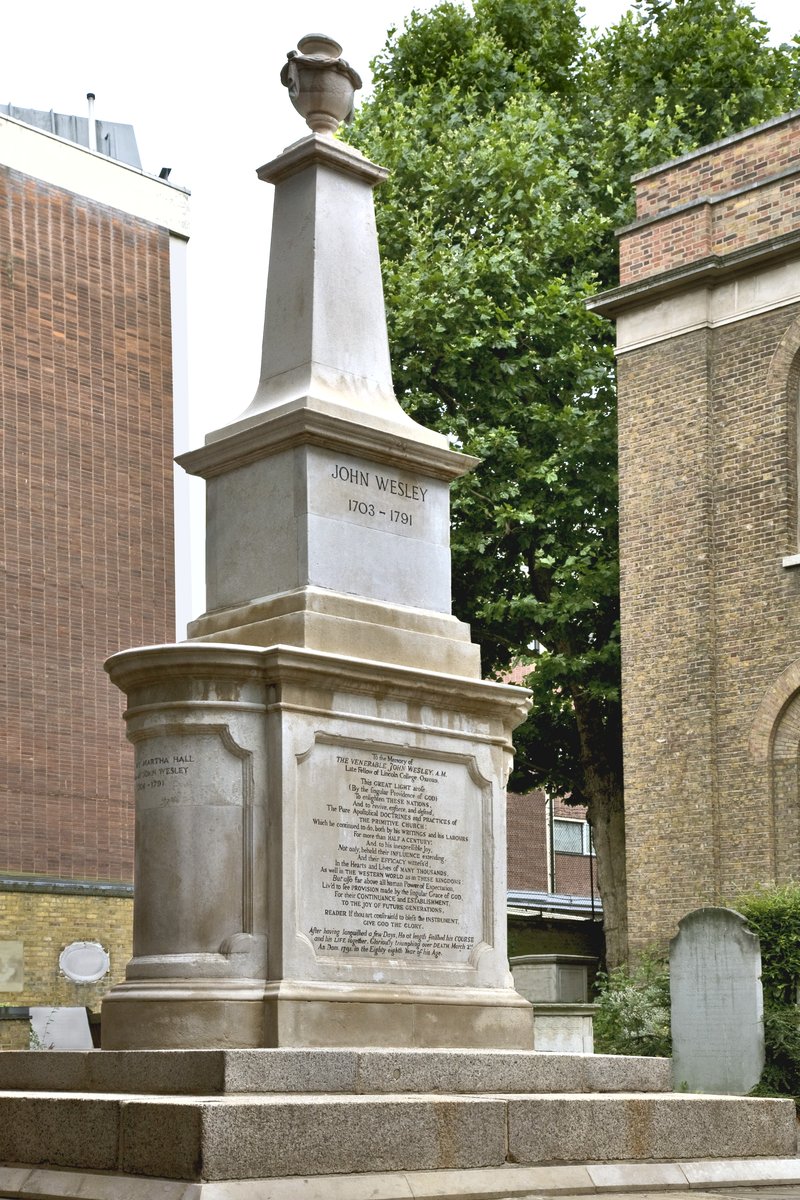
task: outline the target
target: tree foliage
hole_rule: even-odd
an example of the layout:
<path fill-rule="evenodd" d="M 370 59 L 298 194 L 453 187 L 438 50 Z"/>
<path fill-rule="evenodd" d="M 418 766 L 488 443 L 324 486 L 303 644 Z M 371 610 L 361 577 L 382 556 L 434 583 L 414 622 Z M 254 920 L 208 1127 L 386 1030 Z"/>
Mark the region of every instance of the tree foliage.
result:
<path fill-rule="evenodd" d="M 395 383 L 402 403 L 420 422 L 448 433 L 456 446 L 482 459 L 482 465 L 453 488 L 454 608 L 472 624 L 488 670 L 500 674 L 516 661 L 531 662 L 532 714 L 518 737 L 514 787 L 539 786 L 590 806 L 608 931 L 615 928 L 611 962 L 624 955 L 624 827 L 622 793 L 615 403 L 612 327 L 585 308 L 587 297 L 616 283 L 615 227 L 632 218 L 632 173 L 794 106 L 798 75 L 798 45 L 773 49 L 767 43 L 767 29 L 737 0 L 643 0 L 606 33 L 585 32 L 573 0 L 475 0 L 471 10 L 449 0 L 426 14 L 414 13 L 373 64 L 375 87 L 347 138 L 393 173 L 376 197 Z"/>

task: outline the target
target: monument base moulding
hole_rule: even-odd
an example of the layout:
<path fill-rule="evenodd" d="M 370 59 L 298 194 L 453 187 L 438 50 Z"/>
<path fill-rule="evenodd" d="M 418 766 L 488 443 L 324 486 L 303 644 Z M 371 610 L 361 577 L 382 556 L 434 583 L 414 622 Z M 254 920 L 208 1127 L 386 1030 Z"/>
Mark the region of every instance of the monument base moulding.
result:
<path fill-rule="evenodd" d="M 525 694 L 515 687 L 289 646 L 258 648 L 199 642 L 126 651 L 109 660 L 108 673 L 128 698 L 126 721 L 136 760 L 136 880 L 133 960 L 103 1005 L 103 1047 L 109 1049 L 287 1046 L 532 1048 L 532 1009 L 514 990 L 506 954 L 504 788 L 511 759 L 511 732 L 525 712 Z"/>

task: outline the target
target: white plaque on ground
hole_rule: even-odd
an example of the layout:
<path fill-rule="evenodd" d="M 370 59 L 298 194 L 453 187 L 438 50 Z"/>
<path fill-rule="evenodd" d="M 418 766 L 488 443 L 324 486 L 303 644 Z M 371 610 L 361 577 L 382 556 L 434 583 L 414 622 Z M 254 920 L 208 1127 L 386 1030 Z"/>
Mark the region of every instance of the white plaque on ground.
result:
<path fill-rule="evenodd" d="M 488 788 L 467 759 L 434 756 L 390 747 L 380 749 L 318 740 L 298 766 L 298 931 L 309 940 L 319 960 L 352 960 L 360 956 L 413 963 L 467 964 L 486 941 L 482 840 L 482 829 Z"/>

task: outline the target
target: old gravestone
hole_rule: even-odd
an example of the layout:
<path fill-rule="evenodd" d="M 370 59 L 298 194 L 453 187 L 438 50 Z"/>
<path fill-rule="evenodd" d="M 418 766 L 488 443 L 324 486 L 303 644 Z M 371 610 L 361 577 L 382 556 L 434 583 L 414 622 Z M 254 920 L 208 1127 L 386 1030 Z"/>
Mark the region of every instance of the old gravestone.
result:
<path fill-rule="evenodd" d="M 673 1052 L 673 1083 L 677 1090 L 738 1095 L 746 1094 L 757 1084 L 764 1066 L 764 1044 L 760 946 L 757 936 L 748 929 L 744 916 L 728 908 L 705 907 L 688 914 L 679 922 L 679 932 L 670 945 L 670 975 Z"/>

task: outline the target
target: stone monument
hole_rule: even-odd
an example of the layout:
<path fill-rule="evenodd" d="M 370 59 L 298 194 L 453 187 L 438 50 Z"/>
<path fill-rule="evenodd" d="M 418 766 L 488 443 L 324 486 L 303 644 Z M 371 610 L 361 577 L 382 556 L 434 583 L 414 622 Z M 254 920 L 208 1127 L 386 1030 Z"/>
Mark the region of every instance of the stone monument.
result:
<path fill-rule="evenodd" d="M 136 892 L 133 960 L 103 1006 L 103 1050 L 0 1053 L 0 1195 L 17 1200 L 245 1200 L 331 1200 L 552 1195 L 798 1181 L 794 1101 L 672 1094 L 667 1060 L 532 1051 L 531 1006 L 513 991 L 506 958 L 503 784 L 511 757 L 510 733 L 526 708 L 524 691 L 479 681 L 477 650 L 449 611 L 447 483 L 476 464 L 404 416 L 391 392 L 370 192 L 383 173 L 329 134 L 350 108 L 357 79 L 328 38 L 305 38 L 284 72 L 296 106 L 308 110 L 314 131 L 262 171 L 277 187 L 262 380 L 250 411 L 181 461 L 208 480 L 209 611 L 195 623 L 189 643 L 127 651 L 109 661 L 109 672 L 128 697 L 127 720 L 136 755 Z"/>
<path fill-rule="evenodd" d="M 127 732 L 136 753 L 135 949 L 124 982 L 113 989 L 102 1007 L 103 1048 L 395 1046 L 531 1048 L 532 1006 L 514 991 L 506 953 L 505 782 L 511 765 L 511 732 L 527 712 L 525 690 L 483 681 L 468 628 L 450 614 L 449 483 L 478 464 L 402 412 L 392 385 L 372 193 L 387 173 L 332 135 L 349 113 L 360 81 L 333 40 L 312 34 L 290 55 L 281 78 L 313 131 L 257 172 L 276 187 L 261 374 L 254 401 L 242 415 L 178 461 L 207 482 L 207 605 L 186 643 L 125 651 L 107 662 L 112 681 L 127 695 Z"/>
<path fill-rule="evenodd" d="M 758 937 L 748 929 L 744 916 L 730 909 L 705 907 L 688 914 L 679 923 L 679 934 L 670 942 L 670 979 L 673 1052 L 673 1084 L 677 1090 L 745 1096 L 758 1082 L 765 1062 L 760 947 Z"/>

